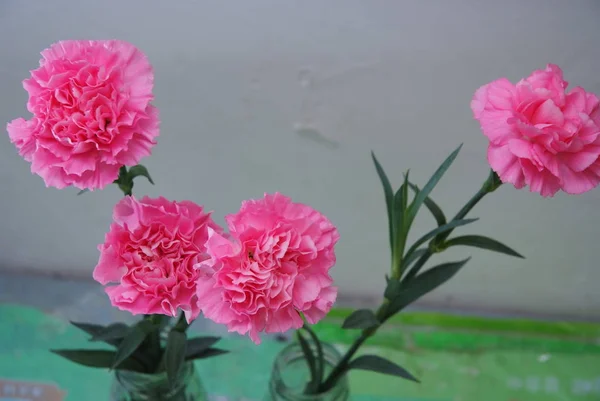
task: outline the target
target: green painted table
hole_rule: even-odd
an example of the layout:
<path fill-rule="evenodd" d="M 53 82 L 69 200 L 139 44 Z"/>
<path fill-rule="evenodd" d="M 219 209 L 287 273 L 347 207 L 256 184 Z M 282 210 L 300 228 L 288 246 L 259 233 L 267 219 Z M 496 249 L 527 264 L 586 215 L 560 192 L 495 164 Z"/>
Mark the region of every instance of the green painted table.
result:
<path fill-rule="evenodd" d="M 352 400 L 451 401 L 600 401 L 600 325 L 580 323 L 551 323 L 479 318 L 422 313 L 413 313 L 393 322 L 367 345 L 365 350 L 382 355 L 399 363 L 421 379 L 422 383 L 417 384 L 368 372 L 351 373 Z M 89 290 L 77 300 L 68 299 L 54 307 L 47 306 L 58 303 L 55 298 L 43 300 L 31 295 L 26 306 L 5 302 L 18 297 L 15 288 L 8 289 L 6 278 L 0 288 L 0 379 L 49 384 L 65 392 L 67 401 L 106 401 L 111 378 L 108 372 L 74 365 L 48 352 L 50 347 L 89 347 L 86 336 L 66 323 L 68 318 L 106 323 L 116 317 L 131 318 L 113 311 L 105 302 L 101 293 L 90 297 Z M 285 343 L 270 337 L 257 347 L 247 339 L 225 334 L 221 328 L 201 322 L 192 326 L 192 330 L 226 335 L 220 346 L 233 351 L 225 356 L 197 362 L 197 366 L 206 388 L 215 400 L 260 400 L 265 396 L 272 360 Z M 347 311 L 337 310 L 315 328 L 323 338 L 344 349 L 355 333 L 339 329 L 339 322 Z M 20 397 L 18 387 L 4 388 L 0 387 L 0 401 L 17 401 L 40 400 L 39 393 L 48 387 L 23 389 Z"/>

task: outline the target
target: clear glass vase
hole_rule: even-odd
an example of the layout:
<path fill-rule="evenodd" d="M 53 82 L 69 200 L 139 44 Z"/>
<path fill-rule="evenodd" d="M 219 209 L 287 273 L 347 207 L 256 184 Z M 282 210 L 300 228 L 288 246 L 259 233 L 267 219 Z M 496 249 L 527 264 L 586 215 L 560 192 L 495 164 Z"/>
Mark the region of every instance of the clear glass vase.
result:
<path fill-rule="evenodd" d="M 193 362 L 188 362 L 183 366 L 177 379 L 173 385 L 170 384 L 165 373 L 155 374 L 146 374 L 128 371 L 116 371 L 111 391 L 110 401 L 204 401 L 208 400 L 207 394 L 196 372 Z"/>
<path fill-rule="evenodd" d="M 293 343 L 284 348 L 277 356 L 274 363 L 269 384 L 269 392 L 266 398 L 267 401 L 347 401 L 350 397 L 350 392 L 347 377 L 345 376 L 339 380 L 335 386 L 327 392 L 315 395 L 304 395 L 303 392 L 306 385 L 310 379 L 310 372 L 302 350 L 299 344 Z M 340 353 L 330 344 L 323 343 L 323 352 L 325 363 L 325 375 L 329 374 L 333 367 L 341 358 Z"/>

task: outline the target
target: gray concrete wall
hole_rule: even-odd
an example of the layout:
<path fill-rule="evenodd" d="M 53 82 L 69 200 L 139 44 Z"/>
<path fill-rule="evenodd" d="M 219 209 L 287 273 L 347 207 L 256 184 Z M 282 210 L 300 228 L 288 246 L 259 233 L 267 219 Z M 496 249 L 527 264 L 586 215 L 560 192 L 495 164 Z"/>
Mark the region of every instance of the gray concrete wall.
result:
<path fill-rule="evenodd" d="M 190 199 L 214 209 L 217 220 L 238 209 L 241 199 L 261 196 L 264 191 L 280 191 L 323 211 L 338 225 L 341 233 L 335 276 L 344 296 L 377 296 L 382 290 L 388 265 L 387 232 L 381 190 L 368 153 L 373 149 L 397 185 L 406 169 L 411 168 L 411 176 L 421 184 L 460 142 L 466 143 L 457 161 L 433 195 L 450 215 L 476 190 L 486 175 L 486 142 L 469 110 L 470 97 L 479 86 L 504 75 L 514 81 L 551 61 L 562 66 L 570 82 L 600 94 L 600 2 L 592 0 L 430 1 L 200 1 L 35 1 L 1 0 L 0 5 L 0 122 L 27 115 L 21 82 L 38 63 L 40 51 L 59 39 L 121 38 L 135 44 L 148 54 L 156 73 L 156 102 L 162 117 L 161 137 L 152 157 L 144 161 L 156 181 L 156 187 L 140 182 L 135 189 L 136 194 L 162 195 L 175 200 Z M 600 267 L 598 262 L 600 189 L 575 198 L 561 194 L 550 200 L 505 186 L 473 211 L 482 220 L 464 231 L 491 235 L 525 253 L 527 261 L 465 249 L 447 254 L 448 259 L 472 253 L 473 260 L 456 279 L 425 299 L 430 304 L 600 318 Z M 78 197 L 76 191 L 46 189 L 4 136 L 0 152 L 0 268 L 64 273 L 89 277 L 98 257 L 96 249 L 110 223 L 111 207 L 121 196 L 116 187 Z M 425 232 L 434 222 L 426 214 L 416 223 L 415 232 Z"/>

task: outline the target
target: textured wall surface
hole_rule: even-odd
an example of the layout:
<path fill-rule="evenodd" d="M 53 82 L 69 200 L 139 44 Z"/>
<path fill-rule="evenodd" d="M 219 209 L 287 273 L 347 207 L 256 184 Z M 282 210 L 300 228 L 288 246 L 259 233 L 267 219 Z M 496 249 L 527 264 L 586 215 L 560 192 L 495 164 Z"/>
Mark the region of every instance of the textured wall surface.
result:
<path fill-rule="evenodd" d="M 157 185 L 137 184 L 134 192 L 179 200 L 191 199 L 215 211 L 216 220 L 238 209 L 241 199 L 261 196 L 263 192 L 281 191 L 326 213 L 339 227 L 341 234 L 335 275 L 344 296 L 376 297 L 382 290 L 389 260 L 382 193 L 368 153 L 373 149 L 396 185 L 406 169 L 421 184 L 459 143 L 465 142 L 461 154 L 433 196 L 452 215 L 477 188 L 486 176 L 486 141 L 471 116 L 469 101 L 475 88 L 502 75 L 514 81 L 551 61 L 562 66 L 569 82 L 600 94 L 600 54 L 598 50 L 600 1 L 526 1 L 274 1 L 197 2 L 121 1 L 86 2 L 1 0 L 0 4 L 0 122 L 27 115 L 21 82 L 38 63 L 40 51 L 57 40 L 117 38 L 132 42 L 148 54 L 156 73 L 156 102 L 162 118 L 161 137 L 152 157 L 145 160 Z M 426 304 L 600 319 L 600 267 L 598 262 L 600 189 L 575 198 L 560 194 L 551 200 L 506 186 L 480 204 L 472 213 L 481 220 L 463 231 L 492 235 L 527 255 L 526 261 L 465 249 L 445 253 L 443 258 L 474 256 L 459 277 L 425 299 Z M 111 207 L 121 196 L 116 187 L 78 197 L 75 190 L 46 189 L 40 177 L 33 177 L 5 135 L 0 150 L 0 269 L 62 272 L 89 277 L 98 257 L 96 249 L 110 223 Z M 416 223 L 416 233 L 432 228 L 433 220 L 424 214 Z"/>

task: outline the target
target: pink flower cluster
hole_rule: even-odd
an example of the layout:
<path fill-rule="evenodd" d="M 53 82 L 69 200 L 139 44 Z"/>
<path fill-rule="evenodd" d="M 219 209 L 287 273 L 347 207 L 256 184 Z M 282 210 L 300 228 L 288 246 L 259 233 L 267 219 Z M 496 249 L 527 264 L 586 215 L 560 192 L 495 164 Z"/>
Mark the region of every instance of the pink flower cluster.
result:
<path fill-rule="evenodd" d="M 335 263 L 334 246 L 339 237 L 336 228 L 319 212 L 276 193 L 257 201 L 245 201 L 239 213 L 227 217 L 230 233 L 226 234 L 200 206 L 188 201 L 173 202 L 161 197 L 156 199 L 127 196 L 114 207 L 113 224 L 99 248 L 100 259 L 93 273 L 94 279 L 103 284 L 113 306 L 136 314 L 163 314 L 175 317 L 180 309 L 190 322 L 202 311 L 208 317 L 242 334 L 249 333 L 254 342 L 259 342 L 259 331 L 278 332 L 303 325 L 301 314 L 311 323 L 318 321 L 329 311 L 338 295 L 328 271 Z M 23 84 L 30 97 L 26 106 L 33 116 L 29 121 L 19 117 L 7 124 L 8 136 L 23 158 L 31 163 L 32 172 L 41 176 L 47 185 L 59 188 L 71 186 L 90 190 L 103 188 L 117 179 L 120 167 L 135 165 L 144 157 L 149 155 L 159 133 L 158 110 L 152 105 L 153 73 L 146 56 L 131 44 L 116 40 L 82 41 L 70 40 L 56 43 L 42 52 L 40 65 Z"/>
<path fill-rule="evenodd" d="M 24 88 L 29 94 L 27 109 L 34 115 L 29 121 L 19 117 L 7 125 L 8 135 L 23 158 L 31 163 L 31 171 L 43 178 L 47 186 L 62 188 L 73 186 L 82 189 L 102 189 L 117 178 L 120 167 L 136 165 L 142 158 L 149 155 L 159 133 L 158 110 L 152 104 L 153 70 L 145 55 L 131 44 L 116 40 L 82 41 L 69 40 L 56 43 L 41 53 L 42 57 L 39 68 L 31 72 L 31 78 L 23 81 Z"/>
<path fill-rule="evenodd" d="M 205 213 L 202 207 L 188 201 L 173 202 L 163 198 L 152 199 L 147 197 L 138 200 L 134 197 L 127 196 L 115 206 L 113 214 L 114 221 L 105 237 L 105 242 L 99 246 L 100 259 L 93 273 L 93 278 L 102 284 L 116 283 L 105 288 L 113 306 L 136 314 L 163 314 L 176 317 L 179 309 L 184 311 L 189 322 L 199 315 L 197 301 L 197 282 L 200 277 L 200 271 L 196 268 L 197 264 L 210 258 L 206 251 L 206 243 L 209 231 L 219 232 L 220 228 L 212 220 L 209 213 Z"/>
<path fill-rule="evenodd" d="M 304 322 L 297 312 L 302 312 L 308 322 L 315 323 L 324 317 L 336 300 L 337 291 L 328 272 L 336 261 L 334 247 L 339 238 L 338 230 L 324 215 L 305 205 L 292 202 L 290 198 L 277 193 L 273 195 L 265 194 L 264 199 L 244 201 L 239 212 L 226 217 L 230 233 L 230 238 L 212 230 L 206 247 L 213 260 L 200 266 L 205 278 L 197 284 L 199 306 L 206 317 L 218 323 L 227 324 L 230 330 L 243 334 L 248 333 L 254 342 L 260 343 L 259 332 L 275 333 L 301 327 Z"/>
<path fill-rule="evenodd" d="M 499 176 L 502 181 L 512 183 L 517 189 L 528 185 L 532 192 L 537 192 L 546 197 L 552 196 L 560 190 L 570 194 L 580 194 L 595 188 L 600 182 L 600 102 L 597 96 L 578 86 L 567 92 L 568 83 L 564 80 L 562 71 L 558 66 L 550 64 L 543 70 L 538 70 L 515 85 L 506 79 L 500 79 L 483 86 L 476 92 L 471 104 L 475 119 L 479 121 L 483 133 L 489 139 L 488 160 L 492 168 Z"/>
<path fill-rule="evenodd" d="M 308 206 L 292 202 L 290 198 L 277 193 L 258 200 L 245 201 L 238 213 L 226 217 L 231 234 L 225 235 L 202 208 L 190 202 L 170 202 L 163 198 L 138 200 L 127 196 L 114 207 L 114 221 L 104 243 L 98 247 L 102 255 L 94 271 L 94 278 L 102 284 L 117 283 L 105 289 L 113 305 L 136 314 L 154 313 L 175 316 L 179 308 L 184 311 L 188 320 L 192 320 L 202 311 L 207 318 L 228 326 L 229 330 L 244 334 L 248 333 L 254 342 L 260 343 L 259 332 L 275 333 L 301 327 L 303 323 L 300 313 L 312 324 L 325 316 L 335 302 L 337 291 L 328 272 L 336 261 L 334 247 L 339 238 L 338 231 L 326 217 Z"/>

